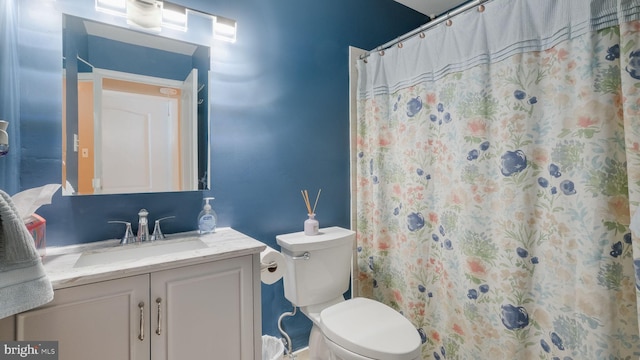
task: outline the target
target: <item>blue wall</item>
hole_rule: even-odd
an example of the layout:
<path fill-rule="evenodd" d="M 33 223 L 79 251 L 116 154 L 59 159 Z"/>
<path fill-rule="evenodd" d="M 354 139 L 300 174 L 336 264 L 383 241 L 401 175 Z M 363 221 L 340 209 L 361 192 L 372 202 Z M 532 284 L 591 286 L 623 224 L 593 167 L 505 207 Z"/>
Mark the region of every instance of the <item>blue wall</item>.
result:
<path fill-rule="evenodd" d="M 66 197 L 56 194 L 51 205 L 43 206 L 38 213 L 47 219 L 47 240 L 49 245 L 89 242 L 118 237 L 122 229 L 105 221 L 118 219 L 136 222 L 136 212 L 143 207 L 149 210 L 151 219 L 175 214 L 176 219 L 165 223 L 166 233 L 194 230 L 203 196 L 215 196 L 213 205 L 218 214 L 220 226 L 230 226 L 275 248 L 275 235 L 300 231 L 307 214 L 299 190 L 308 189 L 312 195 L 321 187 L 322 193 L 317 209 L 320 225 L 349 227 L 349 139 L 348 46 L 372 49 L 427 22 L 426 17 L 390 0 L 327 0 L 315 1 L 283 0 L 183 0 L 176 3 L 238 20 L 237 43 L 215 43 L 212 54 L 211 111 L 211 191 L 155 194 L 107 195 Z M 0 182 L 0 187 L 11 193 L 49 183 L 59 183 L 61 178 L 61 143 L 60 130 L 61 108 L 61 37 L 45 29 L 61 25 L 61 19 L 51 19 L 51 24 L 40 18 L 32 18 L 24 8 L 19 15 L 18 27 L 19 77 L 19 119 L 20 131 L 20 163 L 0 162 L 0 172 L 20 172 L 19 189 L 6 188 L 12 184 Z M 282 280 L 273 285 L 262 287 L 263 333 L 280 337 L 276 321 L 280 314 L 291 309 L 291 305 L 283 296 Z M 284 327 L 292 338 L 295 349 L 306 346 L 311 323 L 301 315 L 285 320 Z M 28 0 L 1 0 L 21 5 Z"/>

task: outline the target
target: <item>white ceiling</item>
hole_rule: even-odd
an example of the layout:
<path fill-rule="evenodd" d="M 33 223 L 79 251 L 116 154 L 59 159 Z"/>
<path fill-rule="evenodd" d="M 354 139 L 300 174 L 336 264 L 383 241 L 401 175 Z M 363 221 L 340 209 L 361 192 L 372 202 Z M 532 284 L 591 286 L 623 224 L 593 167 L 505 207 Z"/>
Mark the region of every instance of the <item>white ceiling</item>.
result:
<path fill-rule="evenodd" d="M 406 6 L 431 17 L 435 16 L 440 15 L 468 1 L 469 0 L 394 0 Z"/>

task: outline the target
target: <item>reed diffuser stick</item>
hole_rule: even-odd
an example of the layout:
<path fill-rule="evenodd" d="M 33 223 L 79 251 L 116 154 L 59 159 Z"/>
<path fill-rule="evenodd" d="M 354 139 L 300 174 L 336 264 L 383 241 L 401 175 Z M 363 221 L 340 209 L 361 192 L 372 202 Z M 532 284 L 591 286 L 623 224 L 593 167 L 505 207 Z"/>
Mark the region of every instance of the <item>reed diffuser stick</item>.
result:
<path fill-rule="evenodd" d="M 315 214 L 315 210 L 318 202 L 321 191 L 321 189 L 319 189 L 314 205 L 313 210 L 313 212 L 311 213 Z"/>
<path fill-rule="evenodd" d="M 315 209 L 316 209 L 320 194 L 321 194 L 321 190 L 320 188 L 317 194 L 313 208 L 312 207 L 311 208 L 309 195 L 307 190 L 301 190 L 301 193 L 307 209 L 309 215 L 314 214 L 315 214 Z"/>
<path fill-rule="evenodd" d="M 307 208 L 308 214 L 312 214 L 312 208 L 311 208 L 309 199 L 308 192 L 307 190 L 301 190 L 301 193 L 304 200 L 305 204 Z"/>

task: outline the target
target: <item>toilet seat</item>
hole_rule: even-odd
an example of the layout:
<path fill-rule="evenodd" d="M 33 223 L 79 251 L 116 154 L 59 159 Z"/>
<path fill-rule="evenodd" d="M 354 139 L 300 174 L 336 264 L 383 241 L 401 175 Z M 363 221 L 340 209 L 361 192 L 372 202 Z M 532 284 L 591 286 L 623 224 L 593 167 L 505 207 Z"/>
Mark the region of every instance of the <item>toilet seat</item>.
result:
<path fill-rule="evenodd" d="M 409 320 L 393 309 L 379 302 L 365 298 L 354 298 L 326 308 L 320 314 L 319 327 L 328 340 L 356 354 L 373 359 L 398 360 L 411 360 L 419 358 L 421 341 L 419 334 Z"/>

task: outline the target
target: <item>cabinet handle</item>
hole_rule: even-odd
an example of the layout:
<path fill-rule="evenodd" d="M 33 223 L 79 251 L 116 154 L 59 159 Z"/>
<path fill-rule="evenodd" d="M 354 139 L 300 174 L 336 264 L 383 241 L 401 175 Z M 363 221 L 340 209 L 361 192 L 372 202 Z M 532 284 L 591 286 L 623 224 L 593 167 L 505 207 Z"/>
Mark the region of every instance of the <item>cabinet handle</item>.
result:
<path fill-rule="evenodd" d="M 157 335 L 161 335 L 161 323 L 162 319 L 161 314 L 161 304 L 162 300 L 161 298 L 157 298 L 156 300 L 157 306 L 157 326 L 156 333 Z"/>
<path fill-rule="evenodd" d="M 138 339 L 141 341 L 144 341 L 144 302 L 140 302 L 138 305 L 139 309 L 140 327 Z"/>

